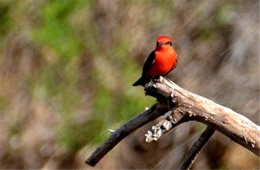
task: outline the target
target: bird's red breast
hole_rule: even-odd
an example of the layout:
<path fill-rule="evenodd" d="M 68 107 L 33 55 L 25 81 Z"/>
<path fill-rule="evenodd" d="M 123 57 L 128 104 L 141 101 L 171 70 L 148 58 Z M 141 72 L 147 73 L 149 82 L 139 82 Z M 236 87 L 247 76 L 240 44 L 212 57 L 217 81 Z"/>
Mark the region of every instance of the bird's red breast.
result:
<path fill-rule="evenodd" d="M 155 50 L 151 52 L 151 53 L 148 57 L 144 65 L 143 70 L 142 76 L 132 85 L 136 86 L 139 85 L 143 85 L 148 82 L 152 77 L 157 76 L 163 76 L 167 75 L 170 71 L 176 67 L 177 63 L 177 54 L 172 45 L 172 40 L 170 37 L 166 36 L 159 36 L 156 42 L 156 46 Z"/>
<path fill-rule="evenodd" d="M 155 50 L 155 57 L 154 61 L 151 66 L 149 70 L 145 76 L 150 77 L 151 79 L 151 77 L 160 75 L 163 76 L 167 74 L 176 66 L 177 62 L 177 54 L 173 48 L 163 47 L 162 48 Z"/>

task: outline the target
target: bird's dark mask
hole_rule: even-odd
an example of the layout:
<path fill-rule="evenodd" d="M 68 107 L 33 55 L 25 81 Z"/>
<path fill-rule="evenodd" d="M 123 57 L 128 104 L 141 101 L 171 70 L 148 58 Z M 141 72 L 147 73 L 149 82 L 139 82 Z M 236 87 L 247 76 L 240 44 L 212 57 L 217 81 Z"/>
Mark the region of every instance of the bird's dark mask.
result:
<path fill-rule="evenodd" d="M 157 46 L 168 45 L 172 46 L 172 42 L 168 41 L 164 43 L 158 42 L 157 40 L 156 44 Z"/>

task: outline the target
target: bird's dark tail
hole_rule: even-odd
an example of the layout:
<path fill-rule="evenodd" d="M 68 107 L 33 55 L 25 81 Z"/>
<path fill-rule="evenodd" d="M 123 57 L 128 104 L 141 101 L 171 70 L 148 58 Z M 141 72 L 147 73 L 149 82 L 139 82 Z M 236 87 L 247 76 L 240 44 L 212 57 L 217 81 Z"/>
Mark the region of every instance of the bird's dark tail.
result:
<path fill-rule="evenodd" d="M 133 85 L 134 86 L 142 85 L 143 87 L 148 81 L 149 83 L 149 79 L 144 77 L 140 77 Z"/>

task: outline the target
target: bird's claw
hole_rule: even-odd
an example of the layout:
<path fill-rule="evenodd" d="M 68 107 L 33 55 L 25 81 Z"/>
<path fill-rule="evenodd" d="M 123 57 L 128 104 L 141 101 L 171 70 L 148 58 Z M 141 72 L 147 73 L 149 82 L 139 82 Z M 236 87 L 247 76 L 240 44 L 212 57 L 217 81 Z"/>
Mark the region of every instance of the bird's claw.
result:
<path fill-rule="evenodd" d="M 158 83 L 156 82 L 163 83 L 164 81 L 164 77 L 162 76 L 154 76 L 152 79 L 154 83 Z"/>
<path fill-rule="evenodd" d="M 164 78 L 161 76 L 159 76 L 159 82 L 162 83 L 164 82 Z"/>
<path fill-rule="evenodd" d="M 149 81 L 151 82 L 146 83 L 144 87 L 145 91 L 145 95 L 147 95 L 147 91 L 148 92 L 152 89 L 153 85 L 153 81 Z"/>

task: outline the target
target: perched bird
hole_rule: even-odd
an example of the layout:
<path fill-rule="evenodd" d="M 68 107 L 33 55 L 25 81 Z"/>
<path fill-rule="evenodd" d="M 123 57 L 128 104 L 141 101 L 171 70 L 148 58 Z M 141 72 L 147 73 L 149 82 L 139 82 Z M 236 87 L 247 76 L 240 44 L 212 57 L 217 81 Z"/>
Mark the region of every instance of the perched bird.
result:
<path fill-rule="evenodd" d="M 151 52 L 144 64 L 143 69 L 142 76 L 132 85 L 135 86 L 141 85 L 143 86 L 148 82 L 149 82 L 151 78 L 160 76 L 164 76 L 168 74 L 171 70 L 175 68 L 177 64 L 177 54 L 175 50 L 172 45 L 172 40 L 170 37 L 166 36 L 161 36 L 157 38 L 155 50 Z"/>

